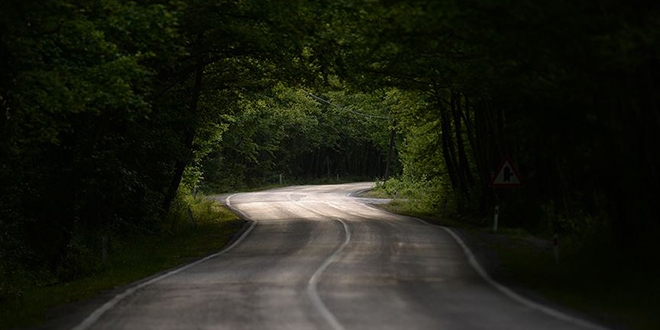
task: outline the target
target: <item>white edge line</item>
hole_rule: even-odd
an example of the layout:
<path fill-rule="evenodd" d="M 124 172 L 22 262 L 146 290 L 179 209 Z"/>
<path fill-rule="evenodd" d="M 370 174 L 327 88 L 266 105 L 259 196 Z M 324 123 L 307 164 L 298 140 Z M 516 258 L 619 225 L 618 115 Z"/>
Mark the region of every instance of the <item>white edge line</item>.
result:
<path fill-rule="evenodd" d="M 511 299 L 528 307 L 539 311 L 563 321 L 588 329 L 595 330 L 607 330 L 607 328 L 561 312 L 530 300 L 516 293 L 507 287 L 492 279 L 479 263 L 469 247 L 465 243 L 454 231 L 447 227 L 439 225 L 434 225 L 420 219 L 412 217 L 404 216 L 404 217 L 416 220 L 430 226 L 440 227 L 450 234 L 455 241 L 460 245 L 469 262 L 472 267 L 486 282 Z"/>
<path fill-rule="evenodd" d="M 313 303 L 333 329 L 338 330 L 343 330 L 345 329 L 322 301 L 317 290 L 318 283 L 322 274 L 330 264 L 331 265 L 349 243 L 351 239 L 351 233 L 346 223 L 340 219 L 336 218 L 343 226 L 346 235 L 344 241 L 325 261 L 315 272 L 309 280 L 307 288 L 307 292 Z"/>
<path fill-rule="evenodd" d="M 244 231 L 242 235 L 229 246 L 218 252 L 186 265 L 168 272 L 167 273 L 132 287 L 117 295 L 112 299 L 97 309 L 93 312 L 79 324 L 71 330 L 85 330 L 87 329 L 97 322 L 100 317 L 115 306 L 122 300 L 139 290 L 156 282 L 181 272 L 196 265 L 223 254 L 231 250 L 239 244 L 252 230 L 255 226 L 257 222 L 252 222 L 252 224 Z M 228 208 L 229 207 L 233 209 L 230 205 L 229 199 L 234 195 L 227 197 Z"/>
<path fill-rule="evenodd" d="M 356 196 L 368 191 L 373 190 L 375 187 L 375 183 L 371 188 L 367 188 L 351 192 L 347 194 L 348 197 L 352 197 L 357 198 Z"/>
<path fill-rule="evenodd" d="M 236 193 L 238 194 L 233 194 L 227 197 L 226 200 L 226 206 L 231 210 L 239 215 L 243 220 L 247 221 L 251 221 L 249 218 L 245 213 L 238 209 L 234 207 L 231 203 L 231 198 L 236 196 L 240 194 L 241 193 Z"/>
<path fill-rule="evenodd" d="M 516 293 L 512 290 L 491 278 L 489 274 L 483 269 L 471 250 L 467 245 L 454 231 L 447 227 L 439 225 L 435 225 L 418 218 L 395 214 L 397 216 L 414 220 L 429 226 L 439 227 L 445 230 L 461 247 L 469 262 L 472 267 L 486 282 L 511 299 L 528 307 L 542 312 L 546 314 L 566 322 L 574 324 L 587 329 L 596 330 L 608 330 L 608 328 L 590 322 L 561 312 L 530 300 Z M 385 210 L 375 208 L 362 203 L 361 204 L 370 209 L 382 211 L 388 213 L 392 213 Z"/>

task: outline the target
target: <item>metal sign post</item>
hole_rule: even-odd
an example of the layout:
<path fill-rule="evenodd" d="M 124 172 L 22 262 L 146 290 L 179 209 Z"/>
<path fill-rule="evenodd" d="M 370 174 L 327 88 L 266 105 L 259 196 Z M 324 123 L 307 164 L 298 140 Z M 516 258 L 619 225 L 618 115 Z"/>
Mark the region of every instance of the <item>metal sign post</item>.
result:
<path fill-rule="evenodd" d="M 488 185 L 493 188 L 498 188 L 519 187 L 523 185 L 521 177 L 513 165 L 513 163 L 507 155 L 498 167 L 494 175 Z M 500 207 L 500 201 L 498 196 L 496 193 L 496 204 L 494 212 L 493 225 L 493 232 L 497 232 L 498 226 Z"/>

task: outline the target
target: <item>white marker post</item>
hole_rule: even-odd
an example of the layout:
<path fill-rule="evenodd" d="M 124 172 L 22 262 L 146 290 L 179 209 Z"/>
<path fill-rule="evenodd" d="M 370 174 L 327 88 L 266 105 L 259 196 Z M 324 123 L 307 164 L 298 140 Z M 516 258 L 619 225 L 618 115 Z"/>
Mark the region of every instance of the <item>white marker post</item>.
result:
<path fill-rule="evenodd" d="M 497 232 L 498 224 L 499 209 L 499 205 L 496 205 L 494 211 L 493 229 L 493 232 Z"/>

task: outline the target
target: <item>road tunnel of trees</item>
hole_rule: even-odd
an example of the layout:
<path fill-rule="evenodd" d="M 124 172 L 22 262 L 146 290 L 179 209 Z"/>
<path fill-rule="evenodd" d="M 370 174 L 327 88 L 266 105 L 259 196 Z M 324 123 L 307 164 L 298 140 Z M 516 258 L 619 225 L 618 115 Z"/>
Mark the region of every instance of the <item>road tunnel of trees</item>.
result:
<path fill-rule="evenodd" d="M 650 198 L 660 195 L 660 121 L 658 72 L 660 68 L 660 12 L 658 6 L 642 1 L 451 1 L 305 1 L 160 0 L 130 1 L 6 1 L 1 4 L 0 20 L 0 283 L 11 283 L 14 278 L 45 271 L 64 281 L 82 274 L 100 236 L 157 231 L 178 195 L 196 190 L 219 192 L 278 182 L 280 175 L 288 180 L 353 178 L 367 180 L 390 177 L 391 186 L 422 191 L 429 207 L 458 214 L 486 215 L 501 196 L 506 196 L 512 226 L 544 226 L 594 242 L 616 246 L 633 257 L 652 250 L 660 215 Z M 498 192 L 486 186 L 499 162 L 508 154 L 525 180 L 524 188 Z M 0 286 L 0 300 L 13 293 L 9 285 Z"/>

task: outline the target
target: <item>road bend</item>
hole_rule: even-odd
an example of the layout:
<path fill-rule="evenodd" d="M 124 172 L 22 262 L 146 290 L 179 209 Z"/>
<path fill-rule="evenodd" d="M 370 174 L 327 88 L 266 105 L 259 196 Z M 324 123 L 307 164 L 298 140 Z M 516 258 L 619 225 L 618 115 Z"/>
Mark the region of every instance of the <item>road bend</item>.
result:
<path fill-rule="evenodd" d="M 554 315 L 532 303 L 512 298 L 476 271 L 458 241 L 445 229 L 382 211 L 368 205 L 369 200 L 352 197 L 353 193 L 372 187 L 371 183 L 317 186 L 298 186 L 219 198 L 255 223 L 248 234 L 230 250 L 154 281 L 129 292 L 87 319 L 82 328 L 99 329 L 450 329 L 597 329 L 601 327 L 562 314 Z"/>

